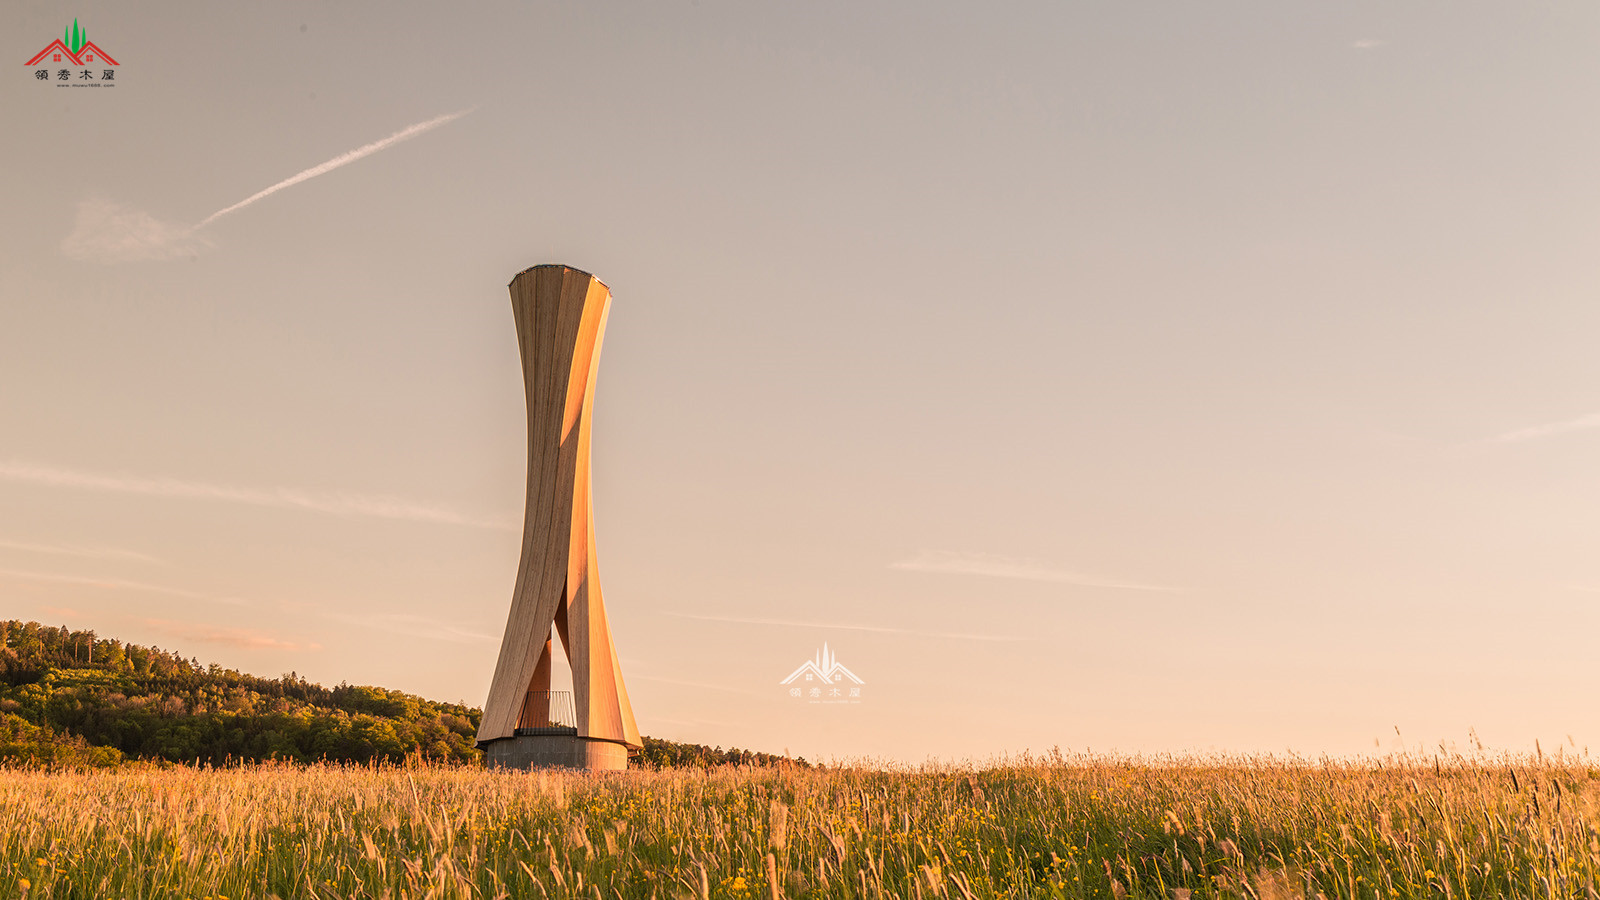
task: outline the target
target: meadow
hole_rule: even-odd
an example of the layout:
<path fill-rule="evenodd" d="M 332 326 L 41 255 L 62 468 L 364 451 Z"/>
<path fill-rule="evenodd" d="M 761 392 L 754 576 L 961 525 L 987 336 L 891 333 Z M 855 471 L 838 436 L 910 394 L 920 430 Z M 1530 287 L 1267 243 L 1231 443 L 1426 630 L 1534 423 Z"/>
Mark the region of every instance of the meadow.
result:
<path fill-rule="evenodd" d="M 0 897 L 163 898 L 636 898 L 905 897 L 930 898 L 1353 898 L 1594 897 L 1600 858 L 1600 770 L 1569 757 L 1331 762 L 1263 759 L 1129 760 L 1052 755 L 975 767 L 735 767 L 647 770 L 611 774 L 490 772 L 478 767 L 431 764 L 362 766 L 259 764 L 214 769 L 136 764 L 107 769 L 0 768 Z"/>

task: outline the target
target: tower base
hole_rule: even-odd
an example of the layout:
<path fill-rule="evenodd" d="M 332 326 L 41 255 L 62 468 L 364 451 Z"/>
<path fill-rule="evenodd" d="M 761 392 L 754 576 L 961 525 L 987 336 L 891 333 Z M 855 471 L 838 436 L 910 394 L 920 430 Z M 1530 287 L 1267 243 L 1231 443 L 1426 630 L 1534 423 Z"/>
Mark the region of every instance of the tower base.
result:
<path fill-rule="evenodd" d="M 521 770 L 556 767 L 602 771 L 618 771 L 627 769 L 628 751 L 625 743 L 570 735 L 519 735 L 487 742 L 483 746 L 486 769 L 503 768 Z"/>

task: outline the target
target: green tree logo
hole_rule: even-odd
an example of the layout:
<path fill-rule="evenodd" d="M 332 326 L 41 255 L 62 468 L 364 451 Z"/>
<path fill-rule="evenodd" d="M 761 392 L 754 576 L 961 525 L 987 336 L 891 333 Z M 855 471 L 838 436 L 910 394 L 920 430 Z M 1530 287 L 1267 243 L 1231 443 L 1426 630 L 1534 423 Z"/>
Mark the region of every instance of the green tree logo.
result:
<path fill-rule="evenodd" d="M 63 43 L 71 53 L 75 55 L 79 52 L 87 41 L 87 34 L 85 29 L 81 29 L 76 17 L 70 28 L 64 30 Z"/>

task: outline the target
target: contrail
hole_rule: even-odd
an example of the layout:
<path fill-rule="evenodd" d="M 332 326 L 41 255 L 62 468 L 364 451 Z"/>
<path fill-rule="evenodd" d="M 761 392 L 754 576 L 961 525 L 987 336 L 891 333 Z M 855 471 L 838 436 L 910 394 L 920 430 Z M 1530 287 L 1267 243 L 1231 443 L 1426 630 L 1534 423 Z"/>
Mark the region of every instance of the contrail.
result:
<path fill-rule="evenodd" d="M 148 555 L 123 549 L 41 544 L 0 539 L 0 549 L 55 555 L 64 555 L 113 560 L 133 561 L 145 563 L 158 563 L 162 561 Z"/>
<path fill-rule="evenodd" d="M 1557 436 L 1573 432 L 1600 428 L 1600 413 L 1592 413 L 1563 421 L 1522 428 L 1499 435 L 1492 440 L 1503 443 L 1519 442 Z"/>
<path fill-rule="evenodd" d="M 834 630 L 845 630 L 936 638 L 993 642 L 1015 642 L 1033 640 L 1026 637 L 964 633 L 934 632 L 900 628 L 838 623 L 822 623 L 769 618 L 702 615 L 677 612 L 667 612 L 670 616 L 695 620 L 743 624 L 814 628 Z"/>
<path fill-rule="evenodd" d="M 286 188 L 328 172 L 383 150 L 466 115 L 473 110 L 468 109 L 438 117 L 405 128 L 385 138 L 340 155 L 330 160 L 294 175 L 247 198 L 212 214 L 195 226 L 197 231 L 215 220 Z"/>
<path fill-rule="evenodd" d="M 890 563 L 890 569 L 940 573 L 962 574 L 1066 584 L 1085 587 L 1154 592 L 1181 592 L 1180 588 L 1096 577 L 1058 569 L 1035 561 L 982 554 L 967 554 L 924 550 L 914 559 Z"/>
<path fill-rule="evenodd" d="M 50 486 L 173 498 L 213 500 L 269 507 L 306 510 L 330 514 L 428 522 L 495 529 L 514 530 L 515 523 L 477 520 L 446 509 L 432 507 L 395 497 L 343 493 L 325 494 L 290 488 L 257 488 L 186 481 L 168 478 L 139 478 L 78 471 L 18 461 L 0 460 L 0 480 Z"/>
<path fill-rule="evenodd" d="M 245 604 L 245 599 L 234 597 L 219 597 L 177 588 L 143 582 L 120 579 L 90 577 L 74 575 L 9 569 L 0 569 L 0 579 L 6 579 L 69 584 L 116 590 L 131 590 L 164 594 L 189 599 L 233 605 Z"/>

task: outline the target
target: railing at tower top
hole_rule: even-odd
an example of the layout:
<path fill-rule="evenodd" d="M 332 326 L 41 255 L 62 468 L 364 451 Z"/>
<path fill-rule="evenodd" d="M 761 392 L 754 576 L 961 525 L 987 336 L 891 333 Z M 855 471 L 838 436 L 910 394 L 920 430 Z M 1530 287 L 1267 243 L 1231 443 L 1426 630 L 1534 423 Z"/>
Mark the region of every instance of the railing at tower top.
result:
<path fill-rule="evenodd" d="M 571 691 L 527 691 L 515 733 L 519 735 L 577 735 L 575 711 Z"/>

